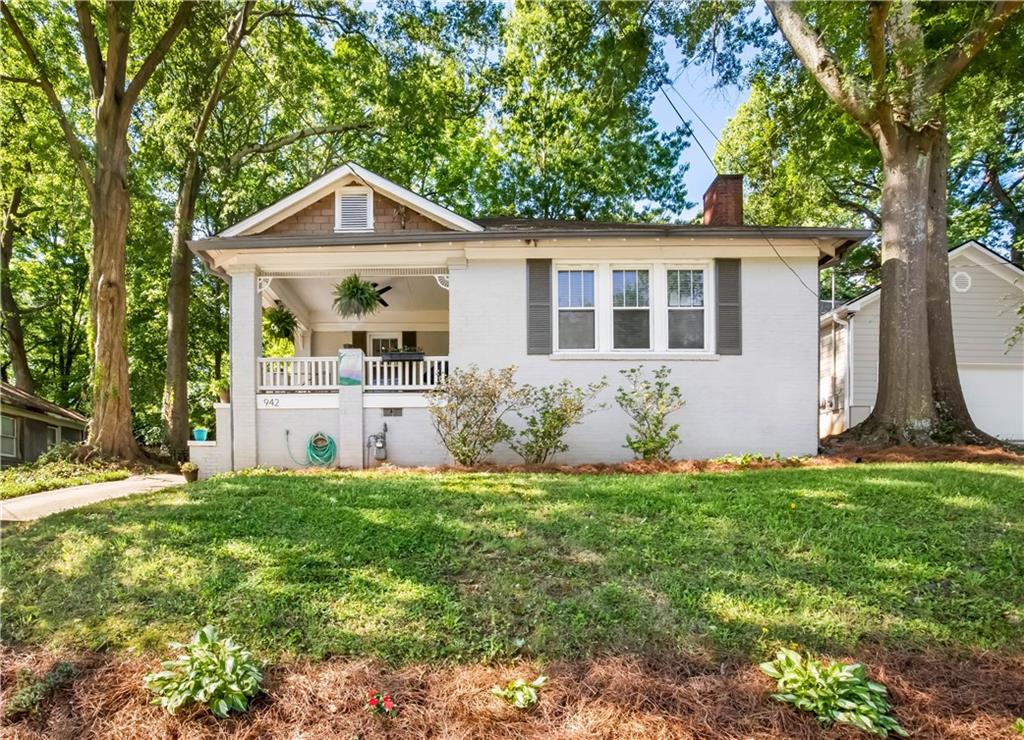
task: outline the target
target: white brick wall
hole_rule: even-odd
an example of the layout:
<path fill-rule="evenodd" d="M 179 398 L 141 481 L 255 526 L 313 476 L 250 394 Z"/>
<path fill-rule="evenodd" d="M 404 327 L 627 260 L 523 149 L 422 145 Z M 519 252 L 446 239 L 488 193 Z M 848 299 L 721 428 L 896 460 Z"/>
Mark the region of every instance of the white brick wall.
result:
<path fill-rule="evenodd" d="M 262 330 L 262 308 L 256 286 L 256 272 L 253 267 L 231 272 L 230 303 L 231 319 L 230 346 L 231 385 L 233 432 L 233 462 L 235 470 L 254 466 L 257 462 L 256 406 L 257 359 L 261 354 Z"/>
<path fill-rule="evenodd" d="M 578 383 L 593 382 L 606 375 L 610 385 L 603 398 L 610 406 L 592 415 L 569 434 L 570 449 L 560 461 L 572 463 L 623 461 L 632 457 L 623 444 L 628 421 L 612 400 L 621 379 L 618 370 L 642 364 L 651 368 L 666 364 L 673 368 L 673 379 L 682 389 L 687 405 L 675 418 L 681 425 L 682 444 L 675 450 L 676 457 L 703 458 L 732 453 L 814 454 L 817 446 L 817 297 L 808 292 L 778 258 L 744 258 L 742 266 L 743 354 L 708 360 L 679 359 L 621 360 L 559 360 L 549 356 L 526 355 L 526 284 L 524 260 L 470 262 L 466 269 L 451 271 L 450 316 L 450 353 L 454 364 L 498 367 L 517 364 L 519 381 L 535 384 L 551 383 L 567 377 Z M 808 286 L 816 286 L 817 268 L 814 258 L 788 257 L 788 261 Z M 508 450 L 495 457 L 508 462 L 517 460 Z"/>

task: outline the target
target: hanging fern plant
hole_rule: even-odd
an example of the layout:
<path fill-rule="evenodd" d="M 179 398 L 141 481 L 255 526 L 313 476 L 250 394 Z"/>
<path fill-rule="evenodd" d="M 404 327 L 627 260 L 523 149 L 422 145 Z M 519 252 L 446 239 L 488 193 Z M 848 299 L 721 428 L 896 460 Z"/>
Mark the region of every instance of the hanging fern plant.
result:
<path fill-rule="evenodd" d="M 373 314 L 382 306 L 382 299 L 375 283 L 362 279 L 356 274 L 352 274 L 335 286 L 334 293 L 334 309 L 342 318 L 353 317 L 359 318 Z"/>
<path fill-rule="evenodd" d="M 285 307 L 279 304 L 268 309 L 264 315 L 267 326 L 267 333 L 274 339 L 292 340 L 297 326 L 297 321 L 294 315 Z"/>

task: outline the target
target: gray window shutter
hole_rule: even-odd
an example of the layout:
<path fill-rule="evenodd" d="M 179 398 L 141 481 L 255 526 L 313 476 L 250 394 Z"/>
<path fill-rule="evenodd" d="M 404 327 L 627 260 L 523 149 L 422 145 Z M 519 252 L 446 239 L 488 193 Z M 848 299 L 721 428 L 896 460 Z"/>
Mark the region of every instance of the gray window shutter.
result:
<path fill-rule="evenodd" d="M 527 354 L 547 355 L 552 353 L 552 320 L 551 259 L 527 259 Z"/>
<path fill-rule="evenodd" d="M 716 259 L 716 327 L 717 353 L 721 355 L 742 355 L 741 284 L 741 259 Z"/>

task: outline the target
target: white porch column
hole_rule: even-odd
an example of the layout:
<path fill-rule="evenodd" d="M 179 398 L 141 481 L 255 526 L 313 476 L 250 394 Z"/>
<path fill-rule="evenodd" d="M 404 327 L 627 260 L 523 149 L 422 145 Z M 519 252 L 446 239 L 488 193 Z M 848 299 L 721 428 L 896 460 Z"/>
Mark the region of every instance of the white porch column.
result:
<path fill-rule="evenodd" d="M 255 267 L 246 265 L 231 270 L 230 307 L 230 349 L 233 470 L 252 467 L 258 464 L 256 425 L 257 360 L 262 355 L 262 310 L 261 299 L 257 289 L 257 272 Z"/>

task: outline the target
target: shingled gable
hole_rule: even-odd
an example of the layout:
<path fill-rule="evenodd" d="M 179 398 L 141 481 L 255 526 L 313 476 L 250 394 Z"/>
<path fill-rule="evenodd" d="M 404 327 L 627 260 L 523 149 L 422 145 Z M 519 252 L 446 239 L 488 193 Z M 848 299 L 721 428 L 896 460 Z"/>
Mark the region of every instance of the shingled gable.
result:
<path fill-rule="evenodd" d="M 338 193 L 372 193 L 372 206 L 369 212 L 372 229 L 366 229 L 366 233 L 383 233 L 407 231 L 446 231 L 471 232 L 482 231 L 483 227 L 352 162 L 348 162 L 314 181 L 305 187 L 220 233 L 220 237 L 267 235 L 307 235 L 334 233 L 337 229 L 336 197 Z"/>

